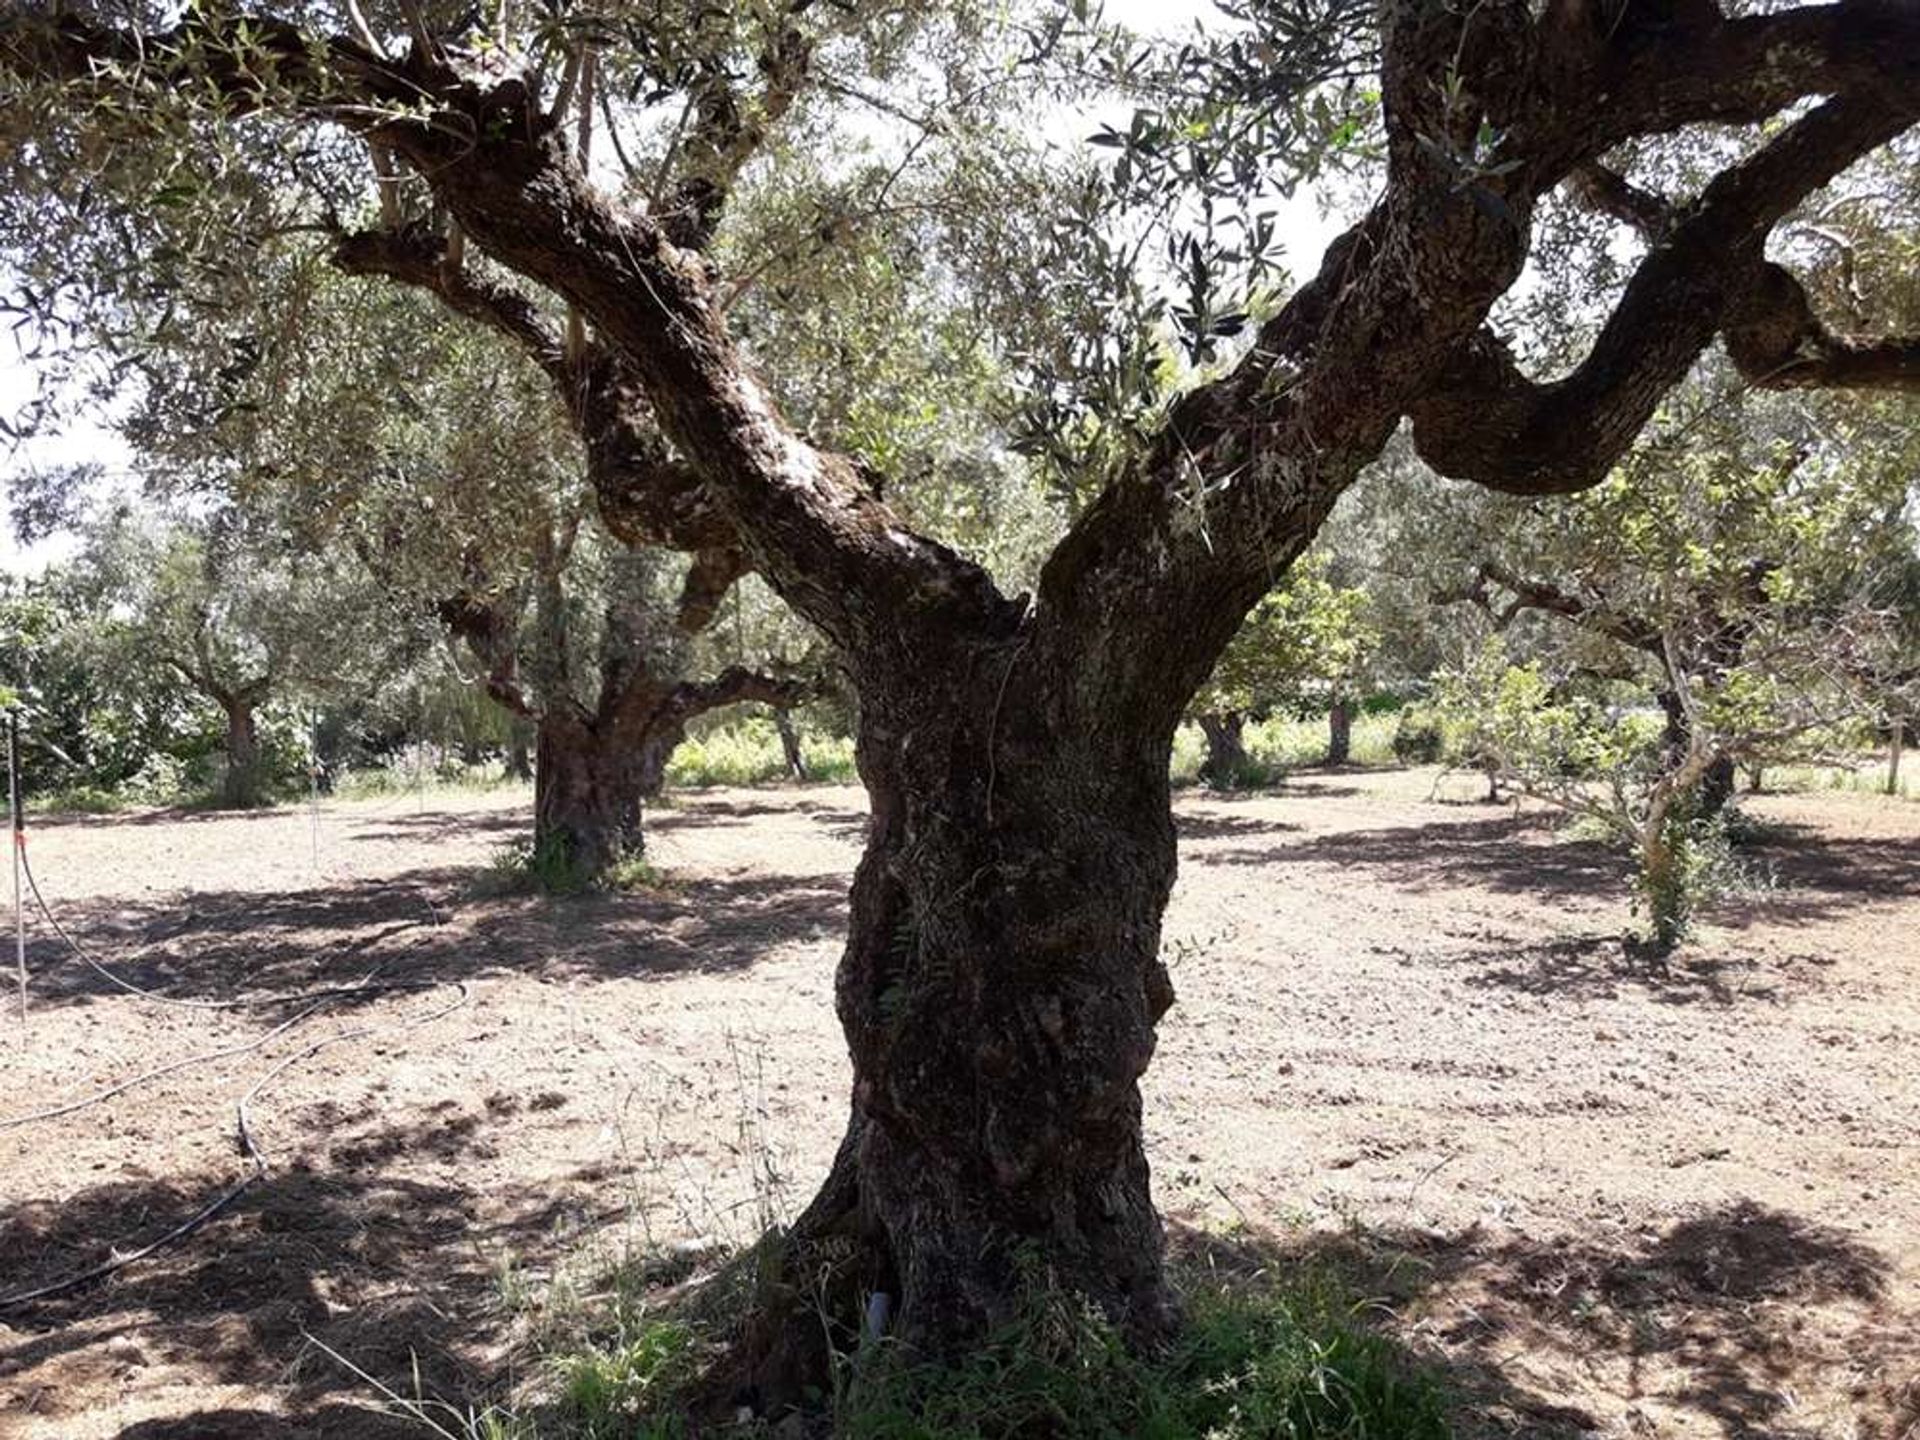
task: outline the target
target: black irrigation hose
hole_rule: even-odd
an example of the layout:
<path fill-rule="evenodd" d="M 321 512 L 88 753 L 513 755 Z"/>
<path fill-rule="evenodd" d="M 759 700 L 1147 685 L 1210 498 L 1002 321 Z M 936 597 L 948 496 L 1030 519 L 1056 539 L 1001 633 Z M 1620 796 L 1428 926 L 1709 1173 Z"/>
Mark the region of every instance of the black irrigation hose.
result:
<path fill-rule="evenodd" d="M 139 986 L 115 973 L 99 961 L 66 930 L 39 891 L 25 848 L 21 847 L 21 864 L 36 905 L 56 934 L 79 959 L 97 974 L 122 991 L 154 1003 L 193 1009 L 221 1011 L 264 1007 L 320 999 L 331 999 L 363 994 L 382 993 L 393 990 L 431 988 L 439 982 L 390 982 L 337 987 L 325 987 L 276 995 L 220 1000 L 207 1000 L 178 998 Z"/>
<path fill-rule="evenodd" d="M 262 1089 L 286 1070 L 332 1045 L 376 1034 L 382 1027 L 371 1025 L 327 1037 L 275 1064 L 246 1091 L 236 1106 L 236 1136 L 242 1155 L 250 1167 L 248 1173 L 181 1223 L 135 1251 L 119 1253 L 96 1266 L 33 1289 L 0 1297 L 0 1312 L 80 1288 L 150 1256 L 199 1229 L 266 1175 L 266 1158 L 253 1136 L 249 1121 L 251 1103 Z M 419 1029 L 468 1003 L 471 988 L 464 982 L 440 982 L 457 987 L 457 999 L 401 1029 Z M 301 1020 L 337 997 L 321 1000 L 294 1019 Z"/>
<path fill-rule="evenodd" d="M 330 1004 L 358 995 L 419 992 L 453 986 L 458 992 L 454 1001 L 399 1029 L 410 1032 L 465 1006 L 472 994 L 465 981 L 394 981 L 321 988 L 288 994 L 219 1001 L 180 999 L 132 984 L 101 964 L 66 930 L 43 897 L 21 845 L 20 860 L 38 909 L 76 957 L 119 989 L 149 1002 L 203 1010 L 233 1010 L 311 1001 L 305 1008 L 253 1041 L 179 1059 L 72 1103 L 0 1121 L 1 1131 L 70 1114 L 116 1096 L 147 1081 L 190 1066 L 260 1048 Z M 152 1255 L 203 1226 L 267 1174 L 266 1156 L 254 1139 L 250 1125 L 250 1106 L 261 1091 L 286 1070 L 331 1046 L 377 1033 L 384 1027 L 369 1025 L 324 1038 L 275 1064 L 243 1093 L 236 1107 L 236 1138 L 249 1172 L 186 1219 L 136 1251 L 114 1254 L 110 1260 L 43 1286 L 0 1296 L 0 1312 L 78 1289 Z"/>

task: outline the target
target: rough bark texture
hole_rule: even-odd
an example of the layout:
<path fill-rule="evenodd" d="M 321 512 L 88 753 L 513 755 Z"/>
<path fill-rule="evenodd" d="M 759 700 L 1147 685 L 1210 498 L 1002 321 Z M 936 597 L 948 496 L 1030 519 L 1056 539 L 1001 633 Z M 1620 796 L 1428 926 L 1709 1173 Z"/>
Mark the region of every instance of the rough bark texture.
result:
<path fill-rule="evenodd" d="M 262 802 L 261 760 L 254 703 L 243 696 L 235 695 L 222 702 L 226 720 L 224 747 L 225 764 L 220 795 L 222 805 L 227 808 L 252 808 Z"/>
<path fill-rule="evenodd" d="M 610 736 L 580 716 L 548 714 L 538 724 L 535 771 L 535 855 L 543 867 L 549 864 L 576 883 L 598 879 L 629 854 L 642 848 L 641 794 L 635 756 L 620 737 Z"/>
<path fill-rule="evenodd" d="M 1351 737 L 1353 718 L 1352 704 L 1344 698 L 1335 698 L 1329 710 L 1329 743 L 1326 762 L 1330 765 L 1343 765 L 1348 763 L 1351 755 Z"/>
<path fill-rule="evenodd" d="M 934 686 L 924 674 L 864 685 L 859 765 L 873 802 L 868 847 L 854 879 L 850 937 L 835 989 L 853 1064 L 853 1110 L 846 1141 L 822 1195 L 785 1238 L 755 1333 L 722 1399 L 775 1402 L 821 1371 L 819 1294 L 840 1296 L 839 1320 L 853 1322 L 862 1290 L 891 1296 L 894 1334 L 937 1353 L 953 1349 L 1009 1315 L 1026 1285 L 1052 1283 L 1078 1290 L 1143 1341 L 1166 1335 L 1177 1314 L 1161 1268 L 1161 1235 L 1142 1145 L 1139 1085 L 1173 989 L 1158 958 L 1160 914 L 1175 871 L 1167 788 L 1171 720 L 1150 737 L 1062 712 L 1020 639 L 964 650 Z"/>
<path fill-rule="evenodd" d="M 1244 746 L 1244 718 L 1236 713 L 1207 713 L 1199 716 L 1198 721 L 1207 744 L 1207 755 L 1199 771 L 1202 782 L 1219 789 L 1233 789 L 1243 784 L 1251 771 L 1251 760 Z"/>

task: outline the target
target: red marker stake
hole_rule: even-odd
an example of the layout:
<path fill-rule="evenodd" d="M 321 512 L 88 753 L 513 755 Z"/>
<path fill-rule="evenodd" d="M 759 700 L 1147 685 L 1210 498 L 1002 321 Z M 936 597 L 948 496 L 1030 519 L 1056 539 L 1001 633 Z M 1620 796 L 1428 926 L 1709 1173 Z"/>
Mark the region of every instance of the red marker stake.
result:
<path fill-rule="evenodd" d="M 22 854 L 25 843 L 23 800 L 18 773 L 18 712 L 10 709 L 7 719 L 7 758 L 13 841 L 11 849 L 14 909 L 16 914 L 16 960 L 19 1012 L 22 1030 L 22 1044 L 26 1044 L 27 996 L 28 977 L 25 954 L 24 909 L 22 895 Z"/>

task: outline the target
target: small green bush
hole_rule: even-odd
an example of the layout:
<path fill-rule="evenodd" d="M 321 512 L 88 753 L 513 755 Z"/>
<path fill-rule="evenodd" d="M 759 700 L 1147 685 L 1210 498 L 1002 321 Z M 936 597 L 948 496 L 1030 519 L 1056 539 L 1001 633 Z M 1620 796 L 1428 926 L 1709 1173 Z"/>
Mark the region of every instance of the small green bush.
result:
<path fill-rule="evenodd" d="M 1410 706 L 1400 711 L 1390 742 L 1393 756 L 1403 764 L 1433 764 L 1441 760 L 1445 747 L 1445 733 L 1440 717 L 1432 710 L 1422 706 Z"/>

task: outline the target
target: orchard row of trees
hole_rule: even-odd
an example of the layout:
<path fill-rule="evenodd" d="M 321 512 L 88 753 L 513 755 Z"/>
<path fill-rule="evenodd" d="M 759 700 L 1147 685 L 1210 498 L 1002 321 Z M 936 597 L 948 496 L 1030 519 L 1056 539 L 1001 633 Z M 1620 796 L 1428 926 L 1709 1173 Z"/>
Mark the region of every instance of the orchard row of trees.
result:
<path fill-rule="evenodd" d="M 854 1070 L 846 1141 L 811 1207 L 765 1249 L 734 1345 L 707 1378 L 712 1409 L 774 1411 L 822 1391 L 880 1291 L 907 1346 L 951 1357 L 996 1330 L 1039 1272 L 1146 1346 L 1179 1329 L 1141 1142 L 1140 1080 L 1173 992 L 1158 941 L 1175 862 L 1167 764 L 1182 721 L 1204 726 L 1218 783 L 1243 777 L 1246 717 L 1292 706 L 1324 709 L 1336 759 L 1358 697 L 1432 687 L 1439 730 L 1492 772 L 1595 817 L 1638 850 L 1663 932 L 1685 919 L 1666 896 L 1725 797 L 1728 770 L 1847 742 L 1849 724 L 1900 724 L 1913 689 L 1912 391 L 1920 385 L 1912 248 L 1920 20 L 1903 0 L 1794 5 L 1231 1 L 1213 29 L 1167 43 L 1134 37 L 1085 4 L 501 4 L 488 13 L 430 0 L 194 7 L 49 1 L 3 22 L 0 244 L 16 278 L 10 304 L 54 381 L 30 427 L 81 386 L 133 397 L 123 426 L 155 496 L 377 590 L 462 653 L 488 697 L 539 733 L 541 837 L 598 866 L 632 845 L 664 752 L 703 705 L 841 691 L 873 813 L 835 995 Z M 1321 258 L 1286 255 L 1281 197 L 1315 185 L 1349 222 Z M 1119 105 L 1091 149 L 1048 147 L 1061 116 Z M 270 672 L 264 645 L 220 685 Z M 342 638 L 357 665 L 387 642 Z"/>

